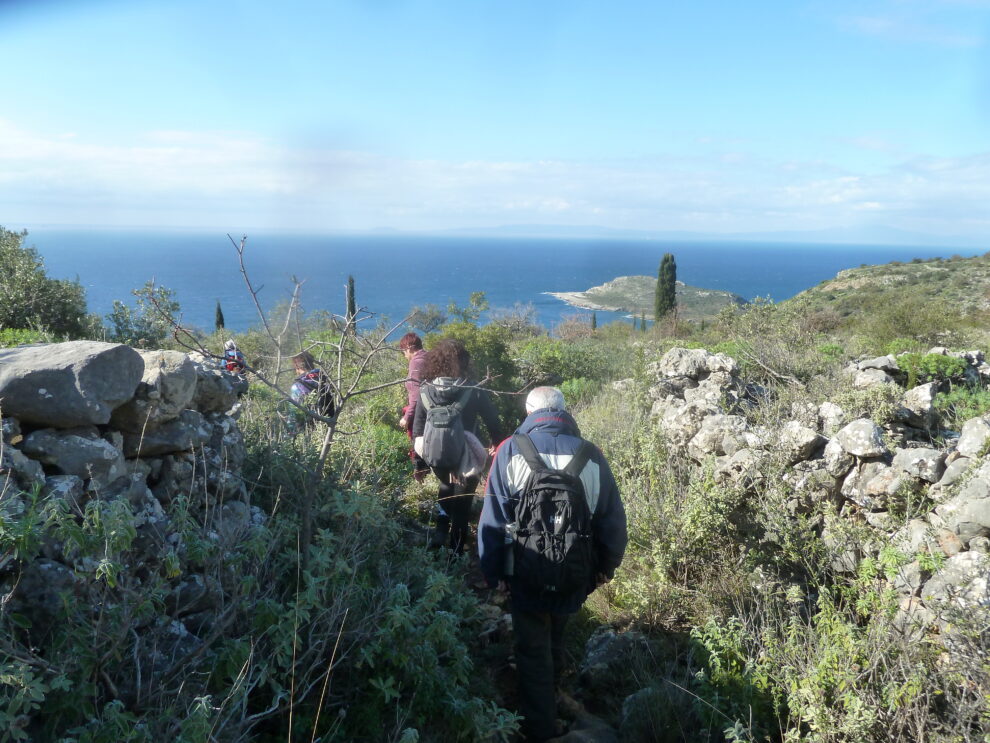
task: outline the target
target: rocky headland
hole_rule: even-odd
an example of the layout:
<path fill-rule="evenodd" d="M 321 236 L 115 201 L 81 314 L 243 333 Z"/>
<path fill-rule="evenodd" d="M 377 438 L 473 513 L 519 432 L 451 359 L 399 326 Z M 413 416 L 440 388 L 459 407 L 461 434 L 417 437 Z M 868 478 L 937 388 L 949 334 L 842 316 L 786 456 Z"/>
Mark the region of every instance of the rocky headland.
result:
<path fill-rule="evenodd" d="M 634 315 L 645 314 L 652 318 L 656 283 L 656 278 L 648 276 L 624 276 L 581 292 L 546 292 L 551 295 L 575 307 L 592 310 L 627 312 Z M 730 292 L 690 286 L 678 280 L 676 287 L 678 314 L 681 319 L 698 320 L 714 316 L 726 306 L 747 304 L 743 297 Z"/>

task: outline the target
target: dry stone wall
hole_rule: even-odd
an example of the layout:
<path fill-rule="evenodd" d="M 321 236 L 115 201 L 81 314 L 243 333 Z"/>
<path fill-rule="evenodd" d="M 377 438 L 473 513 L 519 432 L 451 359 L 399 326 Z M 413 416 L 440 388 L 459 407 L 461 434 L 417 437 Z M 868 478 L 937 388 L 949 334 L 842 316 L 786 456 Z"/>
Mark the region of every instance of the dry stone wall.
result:
<path fill-rule="evenodd" d="M 960 431 L 941 431 L 934 402 L 938 387 L 934 381 L 902 392 L 892 420 L 883 426 L 868 418 L 852 418 L 836 402 L 800 403 L 791 408 L 792 418 L 770 428 L 752 425 L 745 413 L 769 393 L 741 379 L 734 359 L 702 349 L 673 348 L 649 366 L 654 420 L 669 441 L 699 464 L 713 460 L 717 477 L 730 488 L 781 487 L 786 496 L 792 514 L 837 514 L 820 520 L 819 529 L 834 556 L 833 568 L 840 572 L 855 572 L 861 559 L 892 543 L 907 557 L 891 584 L 901 597 L 899 625 L 905 632 L 921 632 L 937 627 L 947 631 L 953 610 L 982 611 L 990 605 L 990 415 L 969 420 Z M 889 385 L 898 390 L 904 380 L 895 357 L 887 356 L 851 364 L 847 372 L 852 388 Z M 953 353 L 938 347 L 929 352 L 955 356 L 966 361 L 965 378 L 971 382 L 987 384 L 990 368 L 980 351 Z M 905 524 L 897 509 L 907 493 L 932 506 L 929 511 Z M 866 527 L 869 538 L 851 538 L 850 522 Z M 777 482 L 766 483 L 766 472 L 776 473 Z"/>
<path fill-rule="evenodd" d="M 219 540 L 235 538 L 264 516 L 250 505 L 241 473 L 246 448 L 236 420 L 240 396 L 248 389 L 247 379 L 216 367 L 211 360 L 174 351 L 139 351 L 124 345 L 84 341 L 0 350 L 0 411 L 3 420 L 0 447 L 0 519 L 15 524 L 29 508 L 56 506 L 81 523 L 91 501 L 116 510 L 134 532 L 126 567 L 139 574 L 143 562 L 160 562 L 166 550 L 180 550 L 177 524 L 172 523 L 171 506 L 182 496 L 186 512 Z M 6 610 L 21 614 L 39 631 L 57 616 L 60 595 L 85 593 L 87 582 L 94 580 L 94 558 L 69 540 L 48 535 L 37 554 L 0 562 L 0 594 L 5 595 Z M 153 628 L 173 654 L 196 644 L 189 632 L 207 619 L 218 593 L 214 584 L 188 561 L 165 600 L 166 617 Z"/>

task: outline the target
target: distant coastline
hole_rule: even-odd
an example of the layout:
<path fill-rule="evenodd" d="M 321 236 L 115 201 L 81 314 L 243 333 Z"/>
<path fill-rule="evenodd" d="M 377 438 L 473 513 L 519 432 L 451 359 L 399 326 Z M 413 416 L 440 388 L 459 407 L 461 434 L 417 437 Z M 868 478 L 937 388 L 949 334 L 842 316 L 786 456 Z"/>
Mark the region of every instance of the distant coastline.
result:
<path fill-rule="evenodd" d="M 648 276 L 620 276 L 606 283 L 581 292 L 543 292 L 578 309 L 596 311 L 623 312 L 635 315 L 647 314 L 652 316 L 656 278 Z M 726 306 L 743 305 L 748 302 L 739 295 L 728 291 L 689 286 L 678 280 L 676 289 L 679 315 L 684 319 L 698 320 L 714 316 Z"/>

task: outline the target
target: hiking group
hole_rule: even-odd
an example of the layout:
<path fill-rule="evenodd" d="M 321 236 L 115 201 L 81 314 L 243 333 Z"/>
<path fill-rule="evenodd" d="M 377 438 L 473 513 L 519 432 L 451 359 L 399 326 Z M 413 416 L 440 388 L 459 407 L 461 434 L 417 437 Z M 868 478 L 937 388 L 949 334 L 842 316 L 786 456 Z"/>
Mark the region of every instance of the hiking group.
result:
<path fill-rule="evenodd" d="M 469 538 L 475 492 L 490 461 L 478 531 L 478 552 L 481 570 L 489 587 L 509 595 L 515 646 L 519 709 L 525 741 L 546 741 L 561 733 L 557 728 L 557 692 L 564 665 L 563 638 L 567 622 L 596 588 L 611 579 L 622 560 L 627 540 L 626 517 L 613 474 L 599 449 L 583 438 L 559 388 L 538 386 L 525 397 L 525 419 L 512 435 L 503 440 L 504 431 L 490 392 L 473 376 L 470 355 L 460 340 L 444 338 L 426 352 L 419 336 L 411 331 L 401 338 L 399 346 L 408 363 L 405 403 L 397 423 L 408 434 L 414 479 L 422 483 L 430 472 L 437 478 L 436 527 L 431 536 L 431 547 L 447 547 L 455 555 L 464 554 Z M 315 425 L 315 419 L 300 410 L 307 406 L 319 416 L 331 419 L 336 413 L 333 387 L 311 354 L 304 351 L 291 358 L 297 375 L 289 392 L 300 414 L 291 416 L 290 428 Z M 245 360 L 231 340 L 223 356 L 229 370 L 244 374 Z M 489 444 L 483 444 L 476 433 L 479 419 L 484 423 Z"/>
<path fill-rule="evenodd" d="M 472 378 L 470 356 L 461 342 L 445 338 L 424 354 L 419 336 L 408 332 L 399 343 L 409 365 L 406 385 L 408 396 L 400 420 L 414 444 L 410 454 L 418 482 L 430 468 L 439 481 L 434 547 L 446 542 L 456 555 L 466 550 L 474 494 L 490 455 L 494 455 L 488 476 L 478 533 L 480 567 L 490 588 L 509 592 L 515 647 L 519 708 L 525 741 L 546 741 L 560 734 L 557 725 L 557 694 L 564 663 L 563 630 L 593 590 L 612 578 L 623 557 L 627 539 L 625 512 L 612 471 L 599 449 L 581 437 L 577 422 L 567 411 L 563 394 L 555 387 L 538 387 L 529 393 L 525 402 L 526 418 L 511 437 L 502 440 L 503 430 L 490 394 Z M 483 420 L 493 446 L 485 447 L 474 434 L 478 417 Z"/>

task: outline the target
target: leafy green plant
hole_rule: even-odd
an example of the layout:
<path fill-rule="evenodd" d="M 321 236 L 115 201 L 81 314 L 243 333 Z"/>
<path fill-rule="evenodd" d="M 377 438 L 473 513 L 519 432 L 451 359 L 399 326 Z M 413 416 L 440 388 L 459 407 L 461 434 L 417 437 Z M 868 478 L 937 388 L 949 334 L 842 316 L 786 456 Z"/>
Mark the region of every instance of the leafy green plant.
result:
<path fill-rule="evenodd" d="M 899 367 L 908 374 L 907 387 L 911 389 L 919 384 L 935 380 L 947 380 L 961 377 L 966 369 L 966 361 L 959 358 L 937 354 L 906 353 L 897 357 Z"/>

